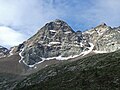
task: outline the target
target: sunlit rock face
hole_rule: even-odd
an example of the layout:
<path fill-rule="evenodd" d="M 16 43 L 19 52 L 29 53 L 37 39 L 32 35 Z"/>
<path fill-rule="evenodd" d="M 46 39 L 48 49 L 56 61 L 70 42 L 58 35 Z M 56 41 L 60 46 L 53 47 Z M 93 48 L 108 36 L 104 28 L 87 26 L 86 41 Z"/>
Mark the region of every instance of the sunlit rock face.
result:
<path fill-rule="evenodd" d="M 97 51 L 106 52 L 112 52 L 117 50 L 120 49 L 120 28 L 119 27 L 117 28 L 112 28 L 108 26 L 104 23 L 90 30 L 86 31 L 83 33 L 85 37 L 88 41 L 91 41 L 94 45 L 95 47 L 93 48 Z"/>

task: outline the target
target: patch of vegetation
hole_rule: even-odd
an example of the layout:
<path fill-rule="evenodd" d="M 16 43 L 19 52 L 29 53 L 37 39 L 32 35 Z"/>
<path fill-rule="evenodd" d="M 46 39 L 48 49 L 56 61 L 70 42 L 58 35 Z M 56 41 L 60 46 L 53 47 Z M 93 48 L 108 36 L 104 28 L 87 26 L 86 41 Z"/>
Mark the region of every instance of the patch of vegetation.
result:
<path fill-rule="evenodd" d="M 65 64 L 53 65 L 41 70 L 38 72 L 29 76 L 19 83 L 17 85 L 15 89 L 13 90 L 120 90 L 120 51 L 116 51 L 116 52 L 105 54 L 99 54 L 91 56 L 81 59 L 77 61 L 66 63 Z"/>

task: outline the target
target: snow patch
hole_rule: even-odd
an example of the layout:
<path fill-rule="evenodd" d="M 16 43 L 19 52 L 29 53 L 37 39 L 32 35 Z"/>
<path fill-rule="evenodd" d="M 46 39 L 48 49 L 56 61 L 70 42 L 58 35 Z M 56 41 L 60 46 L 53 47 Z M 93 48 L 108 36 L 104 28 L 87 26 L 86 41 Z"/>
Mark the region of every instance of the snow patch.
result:
<path fill-rule="evenodd" d="M 43 60 L 32 65 L 29 65 L 25 63 L 25 61 L 22 62 L 26 65 L 26 66 L 31 67 L 31 68 L 36 66 L 36 65 L 41 63 L 45 61 L 46 60 L 50 60 L 54 59 L 59 60 L 66 60 L 74 58 L 79 56 L 80 55 L 76 55 L 72 56 L 72 55 L 68 57 L 64 57 L 60 56 L 56 57 L 44 58 L 40 58 Z"/>
<path fill-rule="evenodd" d="M 38 68 L 36 67 L 35 65 L 34 69 Z"/>
<path fill-rule="evenodd" d="M 59 60 L 66 60 L 74 58 L 81 56 L 83 56 L 89 53 L 93 50 L 94 46 L 92 43 L 88 43 L 90 44 L 90 47 L 87 47 L 89 50 L 83 52 L 77 55 L 71 55 L 67 57 L 62 57 L 61 55 L 56 57 L 44 58 L 41 57 L 42 61 L 36 63 L 32 65 L 27 65 L 29 64 L 25 63 L 25 61 L 22 62 L 27 66 L 31 68 L 34 68 L 32 67 L 36 68 L 36 65 L 41 63 L 45 61 L 46 60 L 50 60 L 54 59 Z M 21 62 L 23 58 L 23 56 L 21 55 L 24 50 L 24 47 L 19 54 L 21 56 L 21 60 L 18 61 Z M 57 43 L 58 45 L 58 42 L 51 42 L 53 45 L 53 43 L 56 44 Z"/>
<path fill-rule="evenodd" d="M 117 29 L 118 33 L 120 33 L 119 29 L 118 31 Z"/>
<path fill-rule="evenodd" d="M 31 68 L 36 66 L 36 65 L 41 63 L 45 61 L 46 60 L 42 60 L 42 61 L 36 63 L 32 65 L 27 65 L 29 64 L 25 63 L 25 61 L 22 62 L 27 66 Z"/>
<path fill-rule="evenodd" d="M 76 47 L 80 47 L 80 45 L 73 45 Z"/>
<path fill-rule="evenodd" d="M 47 44 L 48 47 L 52 46 L 50 45 L 52 44 Z"/>
<path fill-rule="evenodd" d="M 96 30 L 96 31 L 98 35 L 102 35 L 103 33 L 98 30 Z"/>
<path fill-rule="evenodd" d="M 55 30 L 49 30 L 49 31 L 54 33 L 58 31 Z"/>
<path fill-rule="evenodd" d="M 40 41 L 37 43 L 41 43 L 39 44 L 44 43 L 44 41 Z"/>
<path fill-rule="evenodd" d="M 72 56 L 65 57 L 59 56 L 55 58 L 58 60 L 66 60 L 78 57 L 79 56 L 81 55 L 70 55 Z"/>
<path fill-rule="evenodd" d="M 103 51 L 99 51 L 95 50 L 92 52 L 97 53 L 107 53 L 109 52 Z"/>
<path fill-rule="evenodd" d="M 50 42 L 49 45 L 60 44 L 60 42 Z"/>
<path fill-rule="evenodd" d="M 12 56 L 14 54 L 12 53 L 15 48 L 14 46 L 9 53 L 9 56 L 8 57 Z"/>
<path fill-rule="evenodd" d="M 22 54 L 25 48 L 24 48 L 20 50 L 21 52 L 20 51 L 19 55 L 21 58 L 19 61 L 20 64 L 21 62 L 22 61 L 24 57 L 23 58 Z M 24 62 L 24 61 L 23 60 L 23 62 Z"/>
<path fill-rule="evenodd" d="M 81 42 L 80 45 L 82 47 L 85 45 Z"/>
<path fill-rule="evenodd" d="M 71 31 L 67 31 L 67 32 L 64 33 L 67 34 L 71 33 Z"/>
<path fill-rule="evenodd" d="M 81 55 L 84 56 L 90 53 L 90 51 L 91 53 L 94 47 L 95 46 L 91 43 L 89 43 L 90 45 L 90 47 L 87 47 L 89 50 L 82 52 Z"/>
<path fill-rule="evenodd" d="M 52 60 L 52 59 L 56 59 L 56 60 L 67 60 L 72 58 L 78 57 L 79 55 L 69 56 L 69 57 L 62 57 L 62 56 L 58 56 L 58 57 L 51 57 L 51 58 L 41 58 L 43 60 L 32 65 L 28 65 L 27 63 L 25 63 L 25 61 L 23 61 L 24 64 L 30 68 L 33 68 L 34 67 L 34 68 L 37 68 L 36 65 L 39 64 L 45 61 L 45 60 Z M 23 58 L 22 56 L 21 59 L 19 62 L 21 62 Z M 20 56 L 21 56 L 21 53 L 20 53 Z M 47 64 L 46 66 L 48 66 Z M 22 51 L 21 51 L 22 52 Z"/>
<path fill-rule="evenodd" d="M 45 65 L 46 68 L 48 65 Z"/>
<path fill-rule="evenodd" d="M 6 57 L 6 55 L 2 56 L 0 56 L 0 58 Z M 1 52 L 0 55 L 3 55 Z"/>

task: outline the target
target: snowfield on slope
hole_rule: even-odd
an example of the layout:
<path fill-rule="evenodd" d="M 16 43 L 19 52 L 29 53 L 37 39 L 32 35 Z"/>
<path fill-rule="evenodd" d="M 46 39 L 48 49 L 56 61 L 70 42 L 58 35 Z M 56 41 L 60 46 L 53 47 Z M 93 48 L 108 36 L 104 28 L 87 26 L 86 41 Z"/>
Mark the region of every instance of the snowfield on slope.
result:
<path fill-rule="evenodd" d="M 20 64 L 21 62 L 22 61 L 24 57 L 22 56 L 23 50 L 24 52 L 25 46 L 22 50 L 21 48 L 21 53 L 20 51 L 19 55 L 21 58 L 19 61 Z"/>
<path fill-rule="evenodd" d="M 21 49 L 21 53 L 20 51 L 19 55 L 21 58 L 19 61 L 20 64 L 21 62 L 21 61 L 27 66 L 32 68 L 33 67 L 37 68 L 35 67 L 38 63 L 39 64 L 45 61 L 46 60 L 50 60 L 54 59 L 59 60 L 66 60 L 74 58 L 81 56 L 84 56 L 90 53 L 90 51 L 91 53 L 94 47 L 95 46 L 91 43 L 89 43 L 90 45 L 90 47 L 87 47 L 89 50 L 83 52 L 77 55 L 71 55 L 67 57 L 62 57 L 61 55 L 57 57 L 43 58 L 41 56 L 42 61 L 38 62 L 36 62 L 36 63 L 32 65 L 28 65 L 28 64 L 24 62 L 26 61 L 23 61 L 24 56 L 23 58 L 22 54 L 25 48 Z"/>

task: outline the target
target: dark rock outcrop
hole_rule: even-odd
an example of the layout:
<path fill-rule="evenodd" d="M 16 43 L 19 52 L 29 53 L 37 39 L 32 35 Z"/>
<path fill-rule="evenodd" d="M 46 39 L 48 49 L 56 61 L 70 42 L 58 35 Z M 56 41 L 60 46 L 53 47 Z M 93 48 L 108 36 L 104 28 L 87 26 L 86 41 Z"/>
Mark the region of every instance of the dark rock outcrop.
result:
<path fill-rule="evenodd" d="M 8 53 L 9 52 L 8 49 L 2 46 L 0 46 L 0 58 L 6 57 L 6 56 Z"/>

